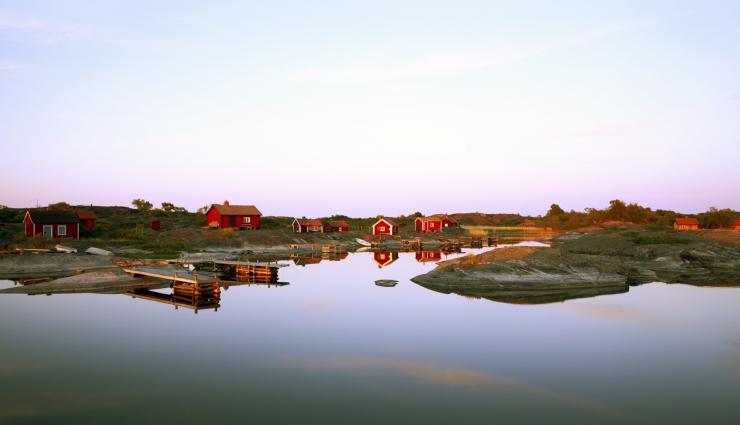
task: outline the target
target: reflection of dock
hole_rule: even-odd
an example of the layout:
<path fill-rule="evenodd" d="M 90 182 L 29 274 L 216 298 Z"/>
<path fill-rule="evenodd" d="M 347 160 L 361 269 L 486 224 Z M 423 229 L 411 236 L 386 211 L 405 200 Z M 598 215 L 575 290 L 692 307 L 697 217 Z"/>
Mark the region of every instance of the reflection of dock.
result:
<path fill-rule="evenodd" d="M 213 309 L 217 311 L 220 305 L 218 296 L 208 296 L 194 297 L 173 292 L 172 294 L 164 294 L 146 289 L 137 289 L 128 293 L 132 298 L 136 298 L 173 305 L 177 309 L 180 307 L 192 309 L 196 314 L 198 310 Z"/>

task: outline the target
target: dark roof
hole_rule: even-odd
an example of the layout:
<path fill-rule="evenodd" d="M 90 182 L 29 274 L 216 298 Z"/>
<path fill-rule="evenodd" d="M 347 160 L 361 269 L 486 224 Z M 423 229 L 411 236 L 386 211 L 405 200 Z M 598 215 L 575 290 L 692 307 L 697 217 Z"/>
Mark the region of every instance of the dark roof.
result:
<path fill-rule="evenodd" d="M 79 221 L 78 217 L 73 213 L 69 211 L 49 211 L 41 210 L 33 211 L 29 210 L 28 213 L 31 217 L 31 220 L 36 224 L 57 224 L 78 223 Z"/>
<path fill-rule="evenodd" d="M 81 219 L 95 219 L 96 217 L 95 213 L 93 211 L 85 210 L 77 210 L 76 212 L 77 216 Z"/>
<path fill-rule="evenodd" d="M 213 204 L 211 208 L 215 208 L 221 215 L 257 215 L 262 216 L 261 212 L 253 205 L 231 205 Z"/>
<path fill-rule="evenodd" d="M 323 226 L 323 222 L 317 219 L 296 219 L 296 220 L 300 225 L 305 226 L 317 226 L 319 227 Z"/>
<path fill-rule="evenodd" d="M 332 221 L 334 220 L 328 222 L 329 226 L 334 227 L 349 227 L 347 221 L 341 220 Z"/>
<path fill-rule="evenodd" d="M 699 223 L 698 219 L 690 217 L 685 217 L 681 218 L 676 218 L 675 223 L 678 225 L 699 225 Z"/>

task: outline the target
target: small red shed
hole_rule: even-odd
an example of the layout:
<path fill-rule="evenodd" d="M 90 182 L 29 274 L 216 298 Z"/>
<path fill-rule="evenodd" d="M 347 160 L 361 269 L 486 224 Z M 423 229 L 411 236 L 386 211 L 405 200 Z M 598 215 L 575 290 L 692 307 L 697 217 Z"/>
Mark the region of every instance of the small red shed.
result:
<path fill-rule="evenodd" d="M 323 222 L 317 219 L 300 219 L 294 218 L 292 225 L 294 232 L 300 233 L 317 232 L 324 232 L 324 226 Z"/>
<path fill-rule="evenodd" d="M 324 227 L 324 232 L 345 232 L 349 231 L 349 225 L 347 221 L 341 220 L 330 220 Z"/>
<path fill-rule="evenodd" d="M 230 205 L 229 201 L 224 201 L 224 204 L 212 204 L 206 214 L 209 227 L 216 228 L 260 229 L 262 213 L 253 205 Z"/>
<path fill-rule="evenodd" d="M 734 227 L 734 230 L 740 230 L 740 219 L 736 219 Z"/>
<path fill-rule="evenodd" d="M 45 239 L 64 238 L 70 238 L 79 239 L 80 223 L 79 218 L 74 213 L 67 211 L 60 212 L 54 211 L 35 211 L 27 210 L 24 219 L 25 236 L 30 238 L 41 234 Z"/>
<path fill-rule="evenodd" d="M 79 218 L 80 224 L 82 227 L 88 230 L 92 230 L 95 225 L 96 214 L 92 211 L 86 210 L 77 210 L 76 213 L 77 217 Z"/>
<path fill-rule="evenodd" d="M 453 218 L 447 215 L 445 215 L 442 219 L 442 227 L 445 228 L 456 227 L 458 226 L 458 222 Z"/>
<path fill-rule="evenodd" d="M 379 217 L 377 221 L 372 225 L 371 230 L 372 234 L 376 236 L 381 235 L 393 235 L 398 233 L 398 225 L 387 218 Z"/>
<path fill-rule="evenodd" d="M 150 223 L 150 225 L 151 229 L 155 231 L 159 231 L 161 227 L 161 224 L 160 220 L 152 220 Z"/>

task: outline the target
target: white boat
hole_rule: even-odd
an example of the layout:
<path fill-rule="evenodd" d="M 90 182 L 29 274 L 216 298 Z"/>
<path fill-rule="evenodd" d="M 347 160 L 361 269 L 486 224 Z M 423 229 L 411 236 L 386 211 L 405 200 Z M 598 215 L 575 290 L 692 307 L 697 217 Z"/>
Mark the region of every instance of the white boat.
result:
<path fill-rule="evenodd" d="M 68 253 L 77 253 L 77 249 L 59 244 L 58 243 L 55 247 L 55 250 L 59 252 Z"/>
<path fill-rule="evenodd" d="M 90 247 L 84 252 L 92 255 L 109 256 L 113 255 L 113 253 L 109 251 L 102 249 L 94 247 Z"/>
<path fill-rule="evenodd" d="M 364 246 L 369 247 L 373 245 L 369 242 L 359 238 L 355 238 L 356 242 Z"/>

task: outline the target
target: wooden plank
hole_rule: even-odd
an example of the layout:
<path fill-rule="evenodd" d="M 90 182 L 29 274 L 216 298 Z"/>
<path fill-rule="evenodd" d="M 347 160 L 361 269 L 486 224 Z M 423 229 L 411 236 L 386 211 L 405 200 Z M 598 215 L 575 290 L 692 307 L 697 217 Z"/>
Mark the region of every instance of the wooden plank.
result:
<path fill-rule="evenodd" d="M 210 277 L 197 275 L 192 273 L 157 269 L 145 268 L 124 268 L 123 271 L 132 275 L 133 276 L 144 276 L 179 282 L 192 284 L 205 283 L 212 283 L 217 281 L 217 279 Z"/>

